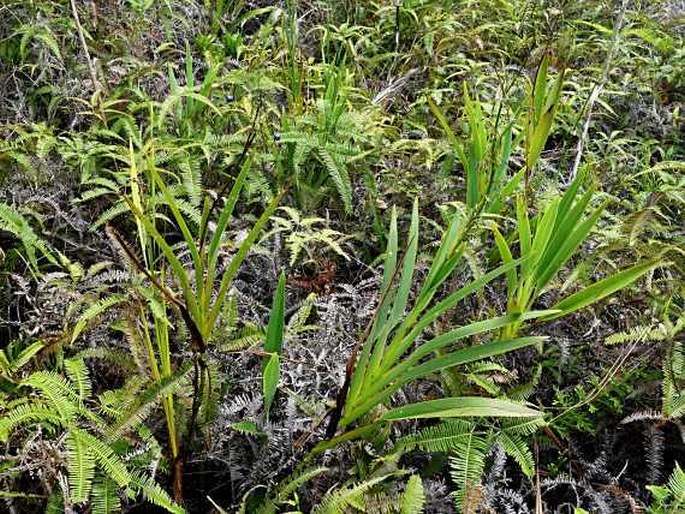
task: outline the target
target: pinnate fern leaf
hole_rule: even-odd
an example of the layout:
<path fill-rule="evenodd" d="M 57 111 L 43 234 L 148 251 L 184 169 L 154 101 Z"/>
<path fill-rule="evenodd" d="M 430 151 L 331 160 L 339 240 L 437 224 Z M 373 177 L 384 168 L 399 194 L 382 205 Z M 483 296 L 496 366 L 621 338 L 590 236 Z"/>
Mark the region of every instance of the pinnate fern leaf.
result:
<path fill-rule="evenodd" d="M 422 514 L 424 507 L 425 497 L 423 485 L 421 479 L 418 475 L 412 475 L 407 482 L 405 489 L 400 499 L 400 514 Z"/>

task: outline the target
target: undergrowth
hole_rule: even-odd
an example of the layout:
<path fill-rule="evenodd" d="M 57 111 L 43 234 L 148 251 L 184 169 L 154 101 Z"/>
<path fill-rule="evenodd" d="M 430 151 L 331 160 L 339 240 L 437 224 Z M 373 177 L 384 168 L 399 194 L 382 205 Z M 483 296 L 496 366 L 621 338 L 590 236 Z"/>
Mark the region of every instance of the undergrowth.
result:
<path fill-rule="evenodd" d="M 685 511 L 685 349 L 685 306 L 684 15 L 682 1 L 660 0 L 610 2 L 553 0 L 189 1 L 6 0 L 0 8 L 0 439 L 0 502 L 3 512 L 135 512 L 492 513 L 667 513 Z"/>

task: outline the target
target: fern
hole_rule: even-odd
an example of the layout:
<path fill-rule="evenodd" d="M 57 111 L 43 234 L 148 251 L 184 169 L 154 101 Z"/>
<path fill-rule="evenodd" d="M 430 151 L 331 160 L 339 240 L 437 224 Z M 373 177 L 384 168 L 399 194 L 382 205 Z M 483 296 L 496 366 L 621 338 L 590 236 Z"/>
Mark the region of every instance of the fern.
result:
<path fill-rule="evenodd" d="M 71 419 L 78 409 L 77 403 L 78 395 L 72 384 L 56 373 L 51 371 L 38 371 L 26 378 L 21 384 L 23 386 L 29 386 L 37 389 L 40 393 L 58 413 L 62 420 L 67 420 Z"/>
<path fill-rule="evenodd" d="M 91 396 L 92 387 L 86 364 L 82 359 L 75 358 L 71 359 L 65 360 L 64 364 L 67 375 L 71 381 L 76 387 L 78 391 L 78 398 L 82 401 Z"/>
<path fill-rule="evenodd" d="M 673 499 L 672 507 L 675 511 L 685 503 L 685 473 L 677 462 L 675 468 L 669 479 L 667 486 Z"/>
<path fill-rule="evenodd" d="M 58 426 L 63 417 L 51 406 L 47 406 L 40 404 L 30 403 L 17 406 L 10 410 L 3 412 L 0 418 L 0 442 L 4 442 L 8 440 L 9 435 L 16 427 L 33 423 L 40 423 L 45 429 L 52 425 Z"/>
<path fill-rule="evenodd" d="M 535 462 L 532 453 L 525 440 L 518 435 L 507 431 L 502 431 L 497 437 L 497 443 L 500 444 L 505 453 L 513 458 L 527 477 L 530 478 L 534 475 Z"/>
<path fill-rule="evenodd" d="M 85 329 L 89 323 L 112 307 L 126 301 L 126 295 L 111 295 L 100 300 L 94 303 L 83 312 L 79 317 L 72 331 L 71 341 L 72 345 Z"/>
<path fill-rule="evenodd" d="M 418 475 L 412 475 L 407 482 L 405 489 L 400 499 L 400 514 L 422 514 L 424 507 L 425 497 L 423 485 L 421 479 Z"/>
<path fill-rule="evenodd" d="M 117 494 L 117 484 L 106 476 L 98 475 L 93 483 L 92 492 L 92 509 L 93 514 L 109 514 L 121 511 L 121 501 Z"/>
<path fill-rule="evenodd" d="M 349 175 L 345 167 L 340 165 L 335 159 L 333 155 L 324 147 L 317 148 L 321 161 L 325 167 L 330 178 L 333 183 L 344 206 L 346 212 L 352 212 L 352 188 Z"/>
<path fill-rule="evenodd" d="M 174 502 L 173 500 L 159 484 L 150 477 L 139 472 L 133 472 L 130 477 L 129 490 L 129 498 L 135 498 L 139 493 L 147 500 L 155 505 L 163 508 L 173 514 L 185 514 L 185 510 Z"/>
<path fill-rule="evenodd" d="M 378 484 L 389 478 L 392 474 L 388 474 L 377 477 L 330 492 L 326 495 L 312 512 L 312 514 L 347 514 L 350 507 L 356 504 L 362 500 L 365 494 Z"/>
<path fill-rule="evenodd" d="M 479 503 L 477 492 L 485 466 L 485 460 L 490 444 L 489 438 L 472 430 L 459 440 L 455 447 L 449 460 L 450 474 L 457 488 L 455 495 L 457 507 L 464 512 L 475 512 Z"/>
<path fill-rule="evenodd" d="M 89 498 L 95 472 L 95 458 L 88 445 L 87 440 L 81 435 L 84 433 L 77 431 L 71 431 L 68 436 L 66 441 L 67 451 L 67 461 L 69 473 L 70 491 L 72 501 L 76 503 L 83 503 Z"/>
<path fill-rule="evenodd" d="M 0 202 L 0 229 L 9 232 L 18 238 L 21 242 L 23 246 L 30 264 L 34 272 L 38 272 L 39 265 L 37 253 L 42 254 L 48 261 L 55 265 L 59 265 L 58 261 L 52 254 L 45 243 L 38 237 L 31 227 L 28 222 L 16 209 L 5 203 Z"/>
<path fill-rule="evenodd" d="M 309 469 L 305 469 L 292 474 L 283 482 L 278 486 L 276 493 L 276 501 L 281 502 L 286 500 L 298 489 L 315 477 L 327 472 L 329 468 L 321 467 L 317 467 Z"/>
<path fill-rule="evenodd" d="M 142 423 L 144 419 L 148 416 L 151 410 L 161 402 L 163 398 L 167 397 L 180 389 L 186 384 L 186 380 L 192 368 L 192 362 L 187 362 L 184 366 L 180 367 L 171 377 L 165 378 L 153 383 L 144 391 L 134 396 L 129 396 L 130 404 L 122 406 L 117 421 L 109 430 L 109 437 L 114 439 L 123 435 L 129 429 Z"/>
<path fill-rule="evenodd" d="M 399 440 L 396 445 L 396 450 L 402 453 L 405 453 L 415 448 L 428 452 L 437 452 L 448 453 L 462 447 L 461 445 L 472 437 L 474 427 L 472 423 L 462 420 L 455 419 L 443 422 L 437 425 L 426 428 L 413 435 L 407 436 Z"/>
<path fill-rule="evenodd" d="M 131 475 L 123 462 L 106 443 L 87 432 L 83 430 L 72 427 L 70 430 L 72 436 L 81 440 L 86 446 L 99 466 L 106 472 L 107 476 L 116 482 L 119 486 L 124 487 L 128 485 L 131 480 Z"/>

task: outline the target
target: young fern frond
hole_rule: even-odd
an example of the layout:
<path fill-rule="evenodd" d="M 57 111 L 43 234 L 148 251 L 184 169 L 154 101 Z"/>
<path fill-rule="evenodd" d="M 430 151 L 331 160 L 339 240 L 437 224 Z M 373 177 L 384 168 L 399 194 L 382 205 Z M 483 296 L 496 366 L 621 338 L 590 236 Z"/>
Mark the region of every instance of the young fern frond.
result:
<path fill-rule="evenodd" d="M 673 498 L 671 505 L 674 513 L 683 505 L 685 505 L 685 473 L 677 462 L 675 468 L 669 479 L 667 485 L 670 494 Z"/>
<path fill-rule="evenodd" d="M 329 471 L 329 469 L 325 467 L 316 467 L 297 471 L 289 476 L 286 480 L 279 485 L 276 491 L 275 498 L 275 503 L 283 502 L 289 499 L 292 494 L 298 489 L 314 478 Z"/>

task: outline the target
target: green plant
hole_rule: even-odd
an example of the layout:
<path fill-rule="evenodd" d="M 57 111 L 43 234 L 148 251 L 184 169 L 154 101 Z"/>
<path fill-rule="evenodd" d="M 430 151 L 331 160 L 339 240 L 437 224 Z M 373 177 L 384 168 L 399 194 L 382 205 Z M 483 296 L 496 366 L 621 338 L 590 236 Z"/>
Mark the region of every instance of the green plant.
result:
<path fill-rule="evenodd" d="M 648 511 L 651 514 L 665 514 L 669 512 L 678 512 L 685 503 L 685 473 L 677 462 L 675 468 L 666 485 L 662 486 L 654 486 L 656 485 L 647 486 L 653 496 L 653 500 Z"/>
<path fill-rule="evenodd" d="M 29 223 L 23 215 L 13 207 L 4 203 L 0 203 L 0 230 L 7 232 L 18 238 L 24 249 L 28 263 L 32 273 L 36 274 L 40 273 L 39 264 L 39 257 L 44 257 L 50 264 L 59 265 L 59 262 L 45 243 L 34 231 Z M 2 261 L 7 258 L 7 252 L 1 250 Z"/>
<path fill-rule="evenodd" d="M 305 264 L 316 260 L 320 253 L 326 250 L 331 251 L 349 261 L 350 257 L 343 249 L 341 244 L 351 237 L 330 228 L 327 224 L 325 219 L 318 217 L 302 217 L 298 211 L 290 207 L 283 207 L 278 208 L 286 214 L 288 218 L 275 215 L 271 218 L 276 227 L 265 235 L 263 239 L 285 233 L 285 244 L 290 255 L 289 266 L 295 265 L 302 253 L 306 254 Z"/>
<path fill-rule="evenodd" d="M 273 401 L 277 389 L 280 373 L 280 357 L 284 340 L 285 322 L 285 274 L 281 273 L 279 277 L 278 284 L 274 297 L 272 308 L 269 319 L 264 347 L 266 354 L 262 369 L 263 379 L 263 392 L 265 416 L 268 419 L 269 410 Z"/>
<path fill-rule="evenodd" d="M 323 93 L 315 102 L 313 111 L 287 118 L 279 135 L 279 146 L 283 147 L 282 155 L 277 159 L 278 179 L 281 184 L 292 187 L 300 209 L 306 210 L 316 207 L 334 190 L 347 213 L 351 213 L 353 206 L 353 176 L 351 171 L 357 168 L 364 170 L 365 161 L 384 136 L 383 118 L 374 106 L 367 104 L 365 112 L 353 106 L 350 98 L 352 90 L 349 84 L 354 76 L 344 66 L 336 67 L 330 65 L 323 73 Z"/>
<path fill-rule="evenodd" d="M 173 195 L 155 167 L 151 168 L 152 186 L 159 188 L 176 226 L 180 229 L 183 239 L 191 258 L 192 273 L 188 270 L 157 227 L 155 213 L 149 214 L 144 210 L 142 198 L 135 182 L 136 177 L 132 169 L 132 194 L 123 196 L 135 219 L 144 257 L 142 263 L 117 232 L 110 230 L 111 235 L 126 257 L 151 284 L 142 297 L 149 299 L 155 320 L 157 348 L 160 352 L 161 370 L 170 370 L 170 358 L 165 313 L 167 304 L 177 309 L 188 331 L 194 366 L 193 401 L 184 444 L 189 445 L 195 431 L 202 398 L 208 395 L 211 379 L 205 357 L 208 345 L 212 343 L 212 335 L 228 295 L 230 283 L 248 252 L 277 206 L 278 196 L 272 201 L 238 247 L 229 265 L 217 276 L 220 252 L 225 244 L 224 234 L 250 167 L 244 166 L 237 178 L 221 211 L 211 234 L 209 223 L 219 199 L 213 202 L 205 198 L 200 220 L 189 219 L 182 211 L 181 205 Z M 172 443 L 172 449 L 175 453 L 174 493 L 179 502 L 182 498 L 182 478 L 183 449 Z M 176 433 L 173 420 L 173 402 L 170 397 L 167 401 L 167 421 L 170 435 Z M 181 291 L 179 296 L 164 283 L 166 272 L 171 274 Z M 158 256 L 162 256 L 169 267 L 168 271 L 156 264 Z M 148 335 L 145 343 L 152 349 Z"/>
<path fill-rule="evenodd" d="M 339 424 L 343 428 L 360 421 L 406 384 L 444 369 L 503 354 L 516 349 L 542 342 L 544 338 L 533 336 L 496 340 L 459 349 L 453 345 L 463 339 L 501 328 L 518 319 L 534 319 L 550 312 L 530 312 L 516 313 L 463 325 L 415 346 L 417 339 L 434 321 L 495 278 L 514 268 L 519 262 L 509 262 L 487 273 L 438 302 L 431 307 L 431 302 L 442 284 L 454 270 L 463 256 L 465 224 L 460 216 L 454 216 L 446 230 L 427 276 L 417 296 L 413 307 L 405 314 L 413 278 L 418 248 L 418 203 L 414 202 L 406 252 L 400 270 L 398 262 L 397 224 L 396 213 L 392 217 L 385 260 L 381 299 L 368 332 L 348 361 L 346 380 L 339 394 L 337 408 L 334 412 L 329 425 L 328 435 L 333 436 Z M 390 410 L 379 415 L 376 422 L 390 422 L 402 419 L 483 416 L 539 417 L 540 413 L 512 402 L 485 398 L 456 397 L 423 402 Z"/>
<path fill-rule="evenodd" d="M 124 461 L 124 453 L 130 449 L 129 434 L 136 434 L 151 443 L 152 435 L 140 424 L 147 413 L 141 410 L 143 402 L 152 404 L 160 399 L 162 388 L 128 391 L 134 396 L 128 396 L 125 388 L 117 393 L 101 395 L 98 402 L 104 415 L 90 407 L 92 400 L 92 387 L 88 369 L 83 359 L 76 357 L 64 361 L 64 376 L 54 371 L 35 371 L 18 380 L 14 379 L 28 362 L 43 346 L 39 341 L 25 348 L 19 356 L 3 367 L 6 378 L 0 397 L 0 440 L 7 442 L 21 430 L 40 434 L 41 430 L 54 434 L 64 447 L 68 476 L 64 482 L 69 485 L 60 491 L 53 491 L 50 504 L 66 506 L 91 503 L 97 512 L 117 512 L 121 506 L 115 494 L 118 489 L 133 499 L 140 493 L 149 501 L 172 513 L 184 512 L 147 473 Z M 186 378 L 189 366 L 164 384 L 165 391 L 173 388 Z M 159 446 L 150 445 L 154 448 L 147 457 L 153 460 L 158 458 Z M 46 473 L 55 473 L 48 468 L 53 464 L 45 463 Z M 20 467 L 13 474 L 21 474 Z M 139 408 L 135 409 L 126 408 L 134 405 Z M 142 392 L 140 399 L 135 396 Z"/>
<path fill-rule="evenodd" d="M 479 488 L 486 465 L 486 457 L 493 445 L 499 445 L 505 453 L 514 459 L 528 479 L 533 477 L 535 466 L 534 457 L 524 437 L 534 434 L 544 423 L 540 418 L 527 420 L 503 419 L 495 426 L 481 426 L 476 422 L 456 419 L 444 420 L 436 425 L 425 428 L 414 434 L 401 437 L 394 446 L 393 453 L 404 454 L 416 449 L 433 453 L 445 453 L 450 455 L 449 465 L 451 477 L 458 488 L 455 498 L 457 507 L 464 512 L 475 512 L 479 504 L 468 504 L 479 496 L 474 492 Z"/>
<path fill-rule="evenodd" d="M 511 268 L 507 273 L 507 311 L 511 314 L 526 312 L 547 288 L 552 280 L 586 239 L 597 222 L 606 205 L 601 205 L 588 216 L 583 218 L 586 209 L 594 193 L 594 185 L 580 196 L 579 189 L 585 178 L 580 174 L 560 199 L 552 201 L 531 220 L 522 197 L 517 197 L 516 214 L 519 255 L 522 260 L 519 272 Z M 546 315 L 543 319 L 552 319 L 567 315 L 590 305 L 626 287 L 661 264 L 660 259 L 635 265 L 599 281 L 557 302 L 552 308 L 556 313 Z M 505 263 L 513 263 L 513 254 L 507 241 L 496 227 L 491 226 L 501 259 Z M 504 332 L 505 337 L 512 337 L 518 333 L 522 322 L 518 321 L 508 326 Z"/>

